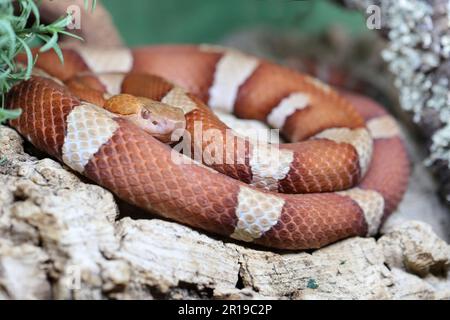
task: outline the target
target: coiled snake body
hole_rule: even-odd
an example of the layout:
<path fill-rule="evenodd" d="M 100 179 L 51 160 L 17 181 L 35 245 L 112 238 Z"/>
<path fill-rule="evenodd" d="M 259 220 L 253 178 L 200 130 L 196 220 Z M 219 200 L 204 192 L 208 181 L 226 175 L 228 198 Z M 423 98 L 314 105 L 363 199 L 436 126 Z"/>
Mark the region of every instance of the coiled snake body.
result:
<path fill-rule="evenodd" d="M 329 87 L 310 77 L 239 52 L 210 46 L 159 46 L 133 49 L 104 49 L 83 47 L 63 50 L 65 62 L 63 67 L 54 53 L 40 54 L 37 67 L 45 71 L 15 86 L 7 96 L 7 108 L 22 108 L 22 115 L 9 123 L 38 148 L 53 156 L 128 202 L 181 223 L 240 240 L 283 249 L 317 248 L 350 236 L 375 235 L 386 217 L 396 208 L 406 188 L 409 165 L 395 120 L 373 101 L 353 94 L 339 94 Z M 210 162 L 202 156 L 203 164 L 191 160 L 152 137 L 136 124 L 101 107 L 110 96 L 121 92 L 147 98 L 180 108 L 184 112 L 186 131 L 195 136 L 196 124 L 200 122 L 202 133 L 212 129 L 228 138 L 210 154 L 223 161 Z M 204 105 L 231 112 L 241 118 L 261 120 L 277 129 L 294 144 L 257 144 L 234 133 L 226 136 L 227 127 Z M 192 140 L 192 148 L 199 146 L 207 150 L 207 142 Z"/>

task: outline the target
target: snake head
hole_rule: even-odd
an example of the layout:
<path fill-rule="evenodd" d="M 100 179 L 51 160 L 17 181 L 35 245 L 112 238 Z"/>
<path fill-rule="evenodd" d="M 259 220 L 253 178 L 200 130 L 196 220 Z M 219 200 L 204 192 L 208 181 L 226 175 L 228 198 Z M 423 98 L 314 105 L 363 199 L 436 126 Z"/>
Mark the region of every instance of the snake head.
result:
<path fill-rule="evenodd" d="M 181 137 L 186 125 L 185 120 L 184 113 L 182 109 L 149 99 L 141 97 L 137 97 L 126 94 L 119 94 L 108 99 L 104 104 L 104 108 L 119 115 L 124 118 L 133 123 L 157 139 L 164 143 L 172 143 L 178 141 Z"/>
<path fill-rule="evenodd" d="M 175 107 L 162 103 L 146 99 L 145 100 L 142 106 L 136 114 L 131 116 L 130 120 L 154 137 L 164 143 L 172 143 L 178 141 L 180 137 L 179 133 L 185 129 L 186 124 L 183 109 Z"/>

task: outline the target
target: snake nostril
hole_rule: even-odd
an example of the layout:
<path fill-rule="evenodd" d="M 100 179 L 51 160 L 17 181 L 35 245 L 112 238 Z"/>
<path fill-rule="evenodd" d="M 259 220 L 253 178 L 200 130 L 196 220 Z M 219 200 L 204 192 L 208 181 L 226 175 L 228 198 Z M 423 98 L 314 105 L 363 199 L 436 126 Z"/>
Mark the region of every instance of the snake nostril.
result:
<path fill-rule="evenodd" d="M 155 121 L 152 121 L 153 126 L 154 125 L 157 125 L 158 123 L 158 122 L 154 120 Z"/>

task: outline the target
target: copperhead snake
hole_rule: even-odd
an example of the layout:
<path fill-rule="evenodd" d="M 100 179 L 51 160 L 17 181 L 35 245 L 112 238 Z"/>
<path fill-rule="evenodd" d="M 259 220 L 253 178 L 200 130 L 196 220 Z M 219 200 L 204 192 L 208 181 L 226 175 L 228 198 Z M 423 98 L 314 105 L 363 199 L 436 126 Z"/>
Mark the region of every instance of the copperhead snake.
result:
<path fill-rule="evenodd" d="M 368 98 L 349 93 L 339 93 L 314 78 L 240 52 L 213 46 L 169 46 L 107 49 L 88 47 L 63 49 L 64 66 L 52 52 L 40 54 L 33 77 L 16 85 L 7 95 L 6 104 L 8 108 L 22 108 L 22 115 L 9 123 L 35 146 L 128 202 L 159 215 L 193 227 L 239 240 L 279 249 L 306 249 L 317 248 L 351 236 L 375 235 L 386 218 L 398 205 L 406 188 L 409 172 L 409 163 L 396 122 L 382 107 Z M 184 132 L 194 135 L 196 123 L 200 123 L 202 134 L 208 130 L 225 134 L 231 131 L 207 107 L 233 113 L 239 118 L 260 120 L 279 130 L 292 144 L 257 144 L 233 132 L 212 153 L 222 161 L 210 163 L 202 156 L 195 162 L 147 133 L 137 122 L 151 118 L 143 106 L 156 103 L 157 107 L 172 106 L 175 119 L 182 110 Z M 125 98 L 125 104 L 136 122 L 111 112 Z M 207 149 L 211 144 L 193 139 L 190 147 Z M 169 125 L 173 129 L 178 127 L 177 121 Z M 130 94 L 126 96 L 115 96 L 120 93 Z"/>

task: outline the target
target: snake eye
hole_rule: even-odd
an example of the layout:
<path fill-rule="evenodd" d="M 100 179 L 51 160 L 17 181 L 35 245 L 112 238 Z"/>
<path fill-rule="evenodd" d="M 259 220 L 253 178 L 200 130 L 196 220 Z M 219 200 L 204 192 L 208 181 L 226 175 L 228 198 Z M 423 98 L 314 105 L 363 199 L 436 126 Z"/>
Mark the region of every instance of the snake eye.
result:
<path fill-rule="evenodd" d="M 142 118 L 145 119 L 149 119 L 151 115 L 151 111 L 147 110 L 148 109 L 143 109 L 141 113 Z"/>

